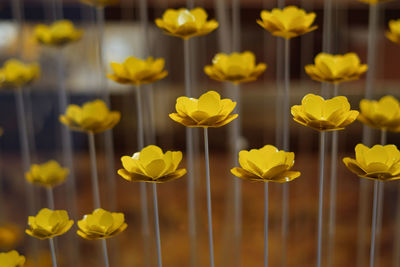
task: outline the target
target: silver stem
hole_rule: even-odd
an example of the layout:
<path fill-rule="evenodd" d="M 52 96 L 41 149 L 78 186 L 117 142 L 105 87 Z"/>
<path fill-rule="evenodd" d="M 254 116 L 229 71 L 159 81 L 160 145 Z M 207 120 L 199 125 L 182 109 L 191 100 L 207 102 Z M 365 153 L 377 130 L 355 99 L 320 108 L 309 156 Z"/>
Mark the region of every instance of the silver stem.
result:
<path fill-rule="evenodd" d="M 378 181 L 374 181 L 374 191 L 372 217 L 371 239 L 370 256 L 370 260 L 369 267 L 374 267 L 375 261 L 375 249 L 376 229 L 377 221 L 378 205 L 378 197 L 379 187 L 382 182 Z"/>
<path fill-rule="evenodd" d="M 91 171 L 92 189 L 94 208 L 96 209 L 101 207 L 101 203 L 99 185 L 97 167 L 96 151 L 95 146 L 95 140 L 94 133 L 88 133 L 89 147 L 91 166 Z"/>
<path fill-rule="evenodd" d="M 264 196 L 265 200 L 264 207 L 264 267 L 268 267 L 268 217 L 269 219 L 268 212 L 268 196 L 269 198 L 268 189 L 268 182 L 265 182 L 264 185 Z"/>
<path fill-rule="evenodd" d="M 108 251 L 107 246 L 107 241 L 104 239 L 101 240 L 102 244 L 102 248 L 104 260 L 104 265 L 105 267 L 109 267 L 110 266 L 109 261 Z"/>
<path fill-rule="evenodd" d="M 160 231 L 159 220 L 158 203 L 157 188 L 157 184 L 155 183 L 152 184 L 153 192 L 153 203 L 154 207 L 155 227 L 156 237 L 157 255 L 157 259 L 158 267 L 162 267 L 162 261 L 161 244 Z"/>
<path fill-rule="evenodd" d="M 54 198 L 53 189 L 51 188 L 46 188 L 46 192 L 48 203 L 49 209 L 50 209 L 54 210 L 55 209 L 55 205 Z"/>
<path fill-rule="evenodd" d="M 321 132 L 320 135 L 320 153 L 319 158 L 320 156 L 319 169 L 319 196 L 318 217 L 318 232 L 317 237 L 318 235 L 317 244 L 317 262 L 316 266 L 321 267 L 322 251 L 322 237 L 323 215 L 323 204 L 324 190 L 323 192 L 324 184 L 324 174 L 325 152 L 325 132 Z"/>
<path fill-rule="evenodd" d="M 51 255 L 52 261 L 52 265 L 53 267 L 57 267 L 57 261 L 55 248 L 54 239 L 52 238 L 50 238 L 49 241 Z"/>

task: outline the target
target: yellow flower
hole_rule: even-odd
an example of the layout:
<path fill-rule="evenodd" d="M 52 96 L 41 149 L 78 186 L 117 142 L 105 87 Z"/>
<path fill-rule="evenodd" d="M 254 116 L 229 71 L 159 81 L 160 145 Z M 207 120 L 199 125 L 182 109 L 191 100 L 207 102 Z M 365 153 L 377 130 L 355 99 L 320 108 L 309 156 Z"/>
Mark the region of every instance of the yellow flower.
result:
<path fill-rule="evenodd" d="M 395 43 L 400 44 L 400 19 L 396 19 L 398 20 L 390 20 L 389 23 L 389 29 L 385 34 L 388 39 Z"/>
<path fill-rule="evenodd" d="M 161 148 L 151 145 L 142 149 L 142 151 L 135 153 L 132 157 L 128 156 L 124 156 L 121 158 L 123 169 L 118 169 L 118 174 L 128 181 L 133 181 L 155 183 L 162 183 L 177 179 L 186 174 L 186 169 L 177 169 L 182 159 L 182 152 L 178 151 L 168 151 L 164 154 Z"/>
<path fill-rule="evenodd" d="M 0 266 L 3 267 L 19 267 L 24 266 L 26 260 L 24 256 L 20 255 L 17 251 L 13 250 L 8 252 L 2 253 L 0 253 Z"/>
<path fill-rule="evenodd" d="M 232 174 L 240 178 L 251 181 L 272 182 L 285 183 L 293 180 L 299 177 L 301 173 L 294 171 L 290 171 L 294 164 L 295 153 L 291 152 L 280 151 L 275 147 L 271 145 L 267 145 L 260 149 L 253 149 L 249 151 L 244 150 L 239 152 L 239 163 L 242 168 L 236 167 L 231 169 Z"/>
<path fill-rule="evenodd" d="M 229 99 L 221 99 L 219 94 L 214 91 L 209 91 L 201 96 L 197 99 L 185 97 L 179 97 L 176 102 L 176 109 L 177 113 L 172 113 L 168 116 L 173 120 L 187 127 L 201 127 L 205 128 L 210 127 L 222 127 L 238 117 L 238 114 L 229 115 L 234 110 L 236 103 Z"/>
<path fill-rule="evenodd" d="M 358 0 L 361 2 L 373 5 L 384 2 L 390 1 L 392 0 Z"/>
<path fill-rule="evenodd" d="M 264 72 L 267 67 L 267 65 L 263 63 L 255 64 L 255 55 L 251 52 L 247 51 L 242 53 L 235 53 L 229 54 L 219 53 L 213 58 L 212 65 L 205 66 L 204 70 L 207 75 L 211 78 L 215 80 L 223 82 L 228 81 L 237 84 L 244 82 L 254 81 Z"/>
<path fill-rule="evenodd" d="M 312 26 L 316 16 L 314 12 L 308 13 L 304 12 L 306 11 L 295 6 L 289 6 L 282 9 L 275 8 L 270 11 L 263 10 L 261 13 L 261 20 L 257 20 L 257 23 L 262 27 L 271 33 L 272 35 L 282 37 L 286 39 L 290 39 L 304 34 L 315 30 L 318 26 Z"/>
<path fill-rule="evenodd" d="M 101 7 L 105 7 L 105 6 L 117 4 L 120 1 L 118 0 L 81 0 L 81 2 L 86 4 L 88 5 Z"/>
<path fill-rule="evenodd" d="M 93 214 L 85 215 L 82 220 L 77 222 L 79 229 L 77 232 L 78 235 L 85 239 L 91 240 L 102 239 L 113 237 L 118 234 L 122 232 L 127 228 L 127 224 L 125 222 L 125 218 L 123 213 L 112 213 L 107 211 L 100 208 L 93 211 Z"/>
<path fill-rule="evenodd" d="M 360 60 L 356 53 L 349 53 L 342 55 L 333 55 L 325 53 L 319 53 L 315 58 L 315 65 L 306 65 L 305 68 L 306 73 L 314 80 L 322 82 L 337 83 L 359 79 L 362 74 L 366 72 L 368 68 L 366 64 L 360 64 Z"/>
<path fill-rule="evenodd" d="M 64 234 L 71 228 L 74 223 L 69 217 L 67 211 L 63 210 L 52 210 L 45 208 L 41 210 L 36 216 L 29 216 L 28 220 L 28 224 L 30 228 L 25 231 L 28 235 L 40 239 L 47 239 Z"/>
<path fill-rule="evenodd" d="M 168 72 L 164 70 L 165 61 L 162 58 L 154 59 L 150 57 L 145 60 L 138 59 L 134 57 L 128 57 L 122 64 L 113 62 L 111 64 L 114 74 L 108 74 L 107 77 L 112 80 L 119 83 L 124 84 L 134 84 L 138 86 L 142 84 L 148 84 L 162 79 L 168 75 Z"/>
<path fill-rule="evenodd" d="M 355 148 L 356 159 L 347 157 L 343 159 L 343 161 L 348 169 L 360 177 L 377 180 L 387 181 L 392 180 L 400 179 L 400 152 L 395 145 L 376 145 L 370 148 L 362 144 L 358 144 Z"/>
<path fill-rule="evenodd" d="M 40 43 L 47 45 L 61 46 L 71 42 L 79 40 L 82 36 L 83 32 L 81 30 L 77 30 L 72 22 L 68 20 L 62 20 L 54 22 L 51 26 L 49 26 L 42 24 L 37 25 L 34 30 L 34 36 L 36 40 Z"/>
<path fill-rule="evenodd" d="M 21 235 L 19 227 L 15 225 L 11 224 L 6 224 L 8 225 L 4 225 L 0 226 L 0 250 L 6 250 L 10 249 L 15 248 L 20 241 L 21 239 Z"/>
<path fill-rule="evenodd" d="M 65 124 L 73 130 L 93 133 L 97 133 L 113 128 L 120 120 L 121 114 L 117 111 L 110 111 L 104 101 L 100 100 L 93 101 L 84 103 L 82 107 L 73 104 L 69 105 L 64 115 L 60 115 L 59 119 L 61 123 Z"/>
<path fill-rule="evenodd" d="M 162 19 L 156 19 L 155 22 L 158 27 L 164 30 L 166 34 L 174 36 L 179 37 L 186 40 L 192 37 L 197 36 L 205 35 L 215 30 L 218 26 L 218 22 L 214 20 L 207 21 L 208 16 L 206 12 L 203 8 L 196 8 L 189 10 L 185 8 L 179 9 L 167 9 L 164 13 Z"/>
<path fill-rule="evenodd" d="M 34 63 L 30 64 L 26 64 L 22 62 L 15 59 L 11 59 L 6 61 L 3 66 L 0 70 L 0 87 L 21 87 L 30 83 L 38 78 L 40 74 L 40 68 L 38 64 Z"/>
<path fill-rule="evenodd" d="M 52 160 L 42 164 L 31 164 L 30 171 L 25 173 L 26 179 L 31 183 L 50 188 L 60 184 L 64 182 L 69 173 L 69 170 L 60 166 L 58 162 Z"/>
<path fill-rule="evenodd" d="M 319 131 L 330 131 L 343 130 L 348 125 L 355 121 L 359 113 L 358 111 L 350 110 L 350 105 L 346 97 L 342 96 L 335 97 L 331 99 L 325 100 L 320 96 L 312 94 L 308 94 L 302 98 L 302 105 L 295 105 L 291 107 L 291 112 L 294 117 L 293 119 L 300 124 L 304 125 Z"/>

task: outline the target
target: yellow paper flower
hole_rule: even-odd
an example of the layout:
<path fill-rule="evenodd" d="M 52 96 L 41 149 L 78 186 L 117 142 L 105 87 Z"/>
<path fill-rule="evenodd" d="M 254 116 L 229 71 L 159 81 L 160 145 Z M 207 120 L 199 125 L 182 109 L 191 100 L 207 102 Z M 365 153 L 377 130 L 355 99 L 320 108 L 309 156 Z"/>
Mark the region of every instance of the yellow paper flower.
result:
<path fill-rule="evenodd" d="M 364 3 L 373 5 L 384 2 L 390 1 L 392 0 L 359 0 L 359 1 Z"/>
<path fill-rule="evenodd" d="M 267 67 L 267 65 L 263 63 L 256 64 L 255 59 L 255 55 L 251 52 L 247 51 L 242 53 L 235 53 L 229 54 L 219 53 L 213 58 L 212 65 L 205 66 L 204 70 L 207 75 L 212 79 L 223 82 L 228 81 L 237 84 L 244 82 L 254 81 L 264 72 Z"/>
<path fill-rule="evenodd" d="M 294 164 L 295 153 L 291 152 L 280 151 L 275 147 L 271 145 L 267 145 L 260 149 L 253 149 L 249 151 L 244 150 L 239 152 L 239 163 L 242 168 L 236 167 L 231 169 L 231 173 L 239 178 L 251 181 L 272 182 L 285 183 L 293 180 L 299 177 L 301 173 L 294 171 L 290 171 Z"/>
<path fill-rule="evenodd" d="M 8 250 L 16 247 L 19 242 L 20 242 L 21 238 L 21 233 L 19 227 L 15 225 L 11 224 L 8 224 L 0 226 L 0 250 Z"/>
<path fill-rule="evenodd" d="M 60 166 L 59 163 L 53 160 L 47 162 L 42 164 L 31 164 L 30 171 L 25 173 L 26 180 L 30 182 L 37 185 L 51 188 L 64 182 L 69 174 L 69 170 Z"/>
<path fill-rule="evenodd" d="M 127 228 L 127 224 L 125 222 L 125 218 L 123 213 L 112 213 L 107 211 L 100 208 L 95 210 L 92 214 L 86 215 L 83 218 L 83 219 L 77 222 L 79 229 L 77 232 L 78 235 L 85 239 L 91 240 L 102 239 L 113 237 L 118 234 L 122 232 Z"/>
<path fill-rule="evenodd" d="M 282 37 L 288 39 L 299 36 L 317 29 L 317 26 L 312 26 L 316 16 L 314 12 L 308 13 L 304 12 L 306 11 L 295 6 L 289 6 L 282 9 L 275 8 L 270 11 L 263 10 L 261 13 L 261 20 L 257 20 L 257 23 L 262 27 L 271 33 L 272 35 Z"/>
<path fill-rule="evenodd" d="M 121 158 L 123 169 L 118 169 L 118 174 L 128 181 L 146 182 L 153 183 L 162 183 L 174 180 L 179 178 L 186 174 L 186 169 L 177 169 L 182 159 L 182 152 L 178 151 L 168 151 L 164 154 L 161 148 L 151 145 L 144 148 L 139 152 L 135 153 L 132 157 L 128 156 L 124 156 Z"/>
<path fill-rule="evenodd" d="M 325 53 L 319 53 L 315 58 L 315 65 L 306 65 L 305 68 L 306 73 L 314 80 L 322 82 L 337 83 L 359 79 L 362 74 L 366 72 L 368 68 L 366 64 L 360 64 L 360 60 L 357 54 L 353 53 L 349 53 L 342 55 L 333 55 Z"/>
<path fill-rule="evenodd" d="M 196 8 L 189 10 L 185 8 L 179 9 L 167 9 L 164 13 L 161 19 L 156 19 L 155 22 L 158 27 L 164 30 L 166 34 L 174 36 L 179 37 L 186 40 L 192 37 L 197 36 L 205 35 L 215 30 L 218 26 L 218 22 L 214 20 L 207 21 L 208 16 L 206 12 L 203 8 Z"/>
<path fill-rule="evenodd" d="M 20 255 L 17 251 L 13 250 L 12 251 L 1 253 L 0 254 L 0 267 L 20 267 L 24 266 L 26 260 L 24 256 Z"/>
<path fill-rule="evenodd" d="M 65 114 L 59 117 L 60 122 L 66 125 L 73 130 L 86 132 L 97 133 L 113 128 L 120 120 L 121 114 L 117 111 L 110 111 L 104 101 L 100 100 L 93 101 L 84 103 L 82 107 L 73 104 L 69 105 L 67 109 Z"/>
<path fill-rule="evenodd" d="M 219 94 L 214 91 L 209 91 L 201 96 L 197 99 L 185 97 L 179 97 L 176 102 L 176 109 L 177 113 L 172 113 L 168 116 L 173 120 L 187 127 L 201 127 L 205 128 L 210 127 L 222 127 L 238 117 L 238 114 L 229 114 L 234 110 L 236 103 L 229 99 L 221 99 Z"/>
<path fill-rule="evenodd" d="M 151 56 L 145 60 L 140 59 L 133 57 L 128 57 L 122 64 L 114 62 L 110 63 L 114 73 L 106 75 L 108 78 L 116 82 L 123 84 L 133 84 L 138 86 L 142 84 L 148 84 L 162 79 L 168 75 L 168 72 L 164 70 L 165 61 L 162 57 L 154 60 Z"/>
<path fill-rule="evenodd" d="M 389 23 L 389 29 L 385 34 L 388 39 L 395 43 L 400 44 L 400 19 L 396 19 L 398 20 L 390 20 Z"/>
<path fill-rule="evenodd" d="M 300 124 L 304 125 L 319 131 L 330 131 L 343 130 L 348 125 L 355 121 L 359 113 L 358 111 L 350 110 L 350 105 L 346 97 L 342 96 L 335 97 L 331 99 L 325 100 L 320 96 L 312 94 L 308 94 L 302 98 L 302 105 L 295 105 L 291 107 L 291 112 L 294 117 L 293 119 Z"/>
<path fill-rule="evenodd" d="M 38 78 L 40 74 L 40 68 L 38 64 L 34 63 L 30 64 L 26 64 L 18 60 L 14 59 L 9 59 L 11 60 L 6 61 L 3 66 L 0 70 L 0 87 L 21 87 L 30 83 Z"/>
<path fill-rule="evenodd" d="M 42 24 L 37 25 L 34 30 L 34 36 L 36 40 L 40 43 L 47 45 L 61 46 L 71 42 L 79 40 L 82 36 L 83 32 L 75 28 L 73 23 L 68 20 L 61 20 L 55 22 L 50 26 Z"/>
<path fill-rule="evenodd" d="M 64 234 L 71 228 L 74 223 L 69 217 L 67 211 L 63 210 L 52 210 L 45 208 L 41 210 L 36 216 L 29 216 L 28 220 L 28 224 L 30 228 L 25 231 L 28 235 L 40 239 L 47 239 Z"/>
<path fill-rule="evenodd" d="M 343 161 L 348 169 L 360 177 L 377 180 L 386 181 L 400 179 L 400 152 L 395 145 L 376 145 L 370 148 L 362 144 L 358 144 L 355 148 L 356 159 L 347 157 L 343 159 Z"/>
<path fill-rule="evenodd" d="M 86 4 L 88 5 L 100 7 L 105 7 L 105 6 L 117 4 L 120 1 L 118 0 L 81 0 L 81 2 Z"/>

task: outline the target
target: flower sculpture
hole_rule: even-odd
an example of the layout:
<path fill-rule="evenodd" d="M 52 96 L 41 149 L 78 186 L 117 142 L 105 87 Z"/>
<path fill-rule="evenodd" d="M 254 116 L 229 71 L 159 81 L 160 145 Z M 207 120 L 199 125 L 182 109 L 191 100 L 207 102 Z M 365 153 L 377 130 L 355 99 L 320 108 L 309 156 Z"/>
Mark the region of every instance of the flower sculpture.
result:
<path fill-rule="evenodd" d="M 88 5 L 100 7 L 104 7 L 106 6 L 115 4 L 119 2 L 119 0 L 81 0 L 81 2 L 86 4 Z"/>
<path fill-rule="evenodd" d="M 69 174 L 69 170 L 60 166 L 58 162 L 52 160 L 42 164 L 32 164 L 30 170 L 25 175 L 27 181 L 34 184 L 45 187 L 51 188 L 64 182 Z"/>
<path fill-rule="evenodd" d="M 42 24 L 37 25 L 34 30 L 34 36 L 36 40 L 40 43 L 45 45 L 60 46 L 79 40 L 82 36 L 83 32 L 75 28 L 73 23 L 68 20 L 62 20 L 54 22 L 51 26 L 49 26 Z"/>
<path fill-rule="evenodd" d="M 389 23 L 389 29 L 385 34 L 387 38 L 391 41 L 395 43 L 400 44 L 400 19 L 396 19 L 398 20 L 390 20 Z"/>
<path fill-rule="evenodd" d="M 26 260 L 24 256 L 20 255 L 17 251 L 13 250 L 12 251 L 0 253 L 0 266 L 3 267 L 20 267 L 24 266 Z"/>
<path fill-rule="evenodd" d="M 242 53 L 236 53 L 228 54 L 220 53 L 215 56 L 212 61 L 212 65 L 205 66 L 204 70 L 207 75 L 212 79 L 222 82 L 228 81 L 237 84 L 245 82 L 249 82 L 254 81 L 264 72 L 267 67 L 267 65 L 263 63 L 256 64 L 255 55 L 251 52 L 247 51 Z"/>
<path fill-rule="evenodd" d="M 121 114 L 117 111 L 110 111 L 104 101 L 100 100 L 94 100 L 96 101 L 88 102 L 84 103 L 82 107 L 73 104 L 69 105 L 67 109 L 65 114 L 59 117 L 60 122 L 64 124 L 73 130 L 86 132 L 91 133 L 98 133 L 113 128 L 120 120 Z"/>
<path fill-rule="evenodd" d="M 319 131 L 331 131 L 342 130 L 357 119 L 359 112 L 354 110 L 350 110 L 350 105 L 346 97 L 342 96 L 335 97 L 331 99 L 325 100 L 320 96 L 312 94 L 308 94 L 302 98 L 302 105 L 296 105 L 292 106 L 291 111 L 294 121 L 305 126 L 312 128 Z"/>
<path fill-rule="evenodd" d="M 133 84 L 137 86 L 144 84 L 148 84 L 162 79 L 166 77 L 168 73 L 164 68 L 165 62 L 163 58 L 153 59 L 152 57 L 148 57 L 145 61 L 134 57 L 129 57 L 122 63 L 111 62 L 111 66 L 114 73 L 106 75 L 108 78 L 118 83 L 125 84 Z"/>
<path fill-rule="evenodd" d="M 201 8 L 196 8 L 189 10 L 185 8 L 179 9 L 167 9 L 164 13 L 161 19 L 159 18 L 154 21 L 159 28 L 163 29 L 166 34 L 174 36 L 179 37 L 186 40 L 192 37 L 197 36 L 205 35 L 215 30 L 218 26 L 218 22 L 214 20 L 207 21 L 208 16 L 205 10 Z"/>
<path fill-rule="evenodd" d="M 36 216 L 29 216 L 28 220 L 28 224 L 30 228 L 25 231 L 28 235 L 36 238 L 44 240 L 45 239 L 49 239 L 63 234 L 67 232 L 71 228 L 74 223 L 69 217 L 67 211 L 63 210 L 52 210 L 45 208 L 41 210 Z"/>
<path fill-rule="evenodd" d="M 124 156 L 121 158 L 123 169 L 118 169 L 118 174 L 128 181 L 146 182 L 153 183 L 162 183 L 177 179 L 186 174 L 186 169 L 177 169 L 182 159 L 182 152 L 178 151 L 168 151 L 163 153 L 162 149 L 153 145 L 151 145 L 144 148 L 139 152 L 135 153 L 132 157 L 128 156 Z"/>
<path fill-rule="evenodd" d="M 343 82 L 359 79 L 362 74 L 366 72 L 368 68 L 366 64 L 361 64 L 358 55 L 354 53 L 349 53 L 342 55 L 335 55 L 324 53 L 320 53 L 315 57 L 314 64 L 306 65 L 305 68 L 306 73 L 314 80 L 322 82 L 335 83 L 337 84 Z"/>
<path fill-rule="evenodd" d="M 112 213 L 100 208 L 95 210 L 94 210 L 92 214 L 86 215 L 83 218 L 83 219 L 77 222 L 79 229 L 76 233 L 83 238 L 88 240 L 105 239 L 112 237 L 122 232 L 127 228 L 127 224 L 125 222 L 125 218 L 123 213 Z"/>
<path fill-rule="evenodd" d="M 40 68 L 38 64 L 34 63 L 30 64 L 26 64 L 18 60 L 14 59 L 9 59 L 11 60 L 6 61 L 3 66 L 0 70 L 0 87 L 7 87 L 18 88 L 28 84 L 32 82 L 38 78 L 40 74 Z"/>
<path fill-rule="evenodd" d="M 281 37 L 286 39 L 290 39 L 307 33 L 315 30 L 318 26 L 312 26 L 316 16 L 314 12 L 308 13 L 304 12 L 306 11 L 295 6 L 289 6 L 282 9 L 275 8 L 270 11 L 263 10 L 261 13 L 261 20 L 257 20 L 257 23 L 262 27 L 271 33 L 272 35 Z"/>

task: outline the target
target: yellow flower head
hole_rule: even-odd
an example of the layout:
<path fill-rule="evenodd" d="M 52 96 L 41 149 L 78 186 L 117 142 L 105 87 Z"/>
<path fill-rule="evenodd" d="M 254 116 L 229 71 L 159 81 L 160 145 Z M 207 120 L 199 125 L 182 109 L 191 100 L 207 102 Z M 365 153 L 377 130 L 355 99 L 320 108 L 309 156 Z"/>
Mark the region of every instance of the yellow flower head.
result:
<path fill-rule="evenodd" d="M 81 0 L 82 3 L 93 6 L 101 7 L 105 7 L 105 6 L 117 4 L 120 1 L 118 0 Z"/>
<path fill-rule="evenodd" d="M 236 114 L 230 115 L 237 103 L 229 99 L 221 99 L 219 94 L 213 90 L 201 95 L 199 99 L 184 97 L 179 97 L 176 102 L 176 109 L 177 113 L 172 113 L 168 116 L 173 120 L 187 127 L 201 127 L 205 128 L 210 127 L 220 127 L 227 124 L 239 116 Z"/>
<path fill-rule="evenodd" d="M 262 27 L 271 33 L 272 35 L 282 37 L 288 39 L 299 36 L 317 29 L 317 26 L 312 26 L 316 16 L 314 12 L 308 13 L 304 12 L 306 11 L 295 6 L 289 6 L 282 9 L 275 8 L 270 11 L 263 10 L 261 13 L 261 20 L 257 20 L 257 23 Z"/>
<path fill-rule="evenodd" d="M 68 20 L 62 20 L 54 22 L 51 26 L 49 26 L 42 24 L 37 25 L 34 30 L 34 36 L 36 40 L 40 43 L 47 45 L 61 46 L 80 39 L 83 33 L 81 30 L 77 30 L 72 22 Z"/>
<path fill-rule="evenodd" d="M 370 148 L 362 144 L 358 144 L 355 148 L 356 159 L 347 157 L 343 159 L 343 161 L 348 169 L 360 177 L 377 180 L 387 181 L 392 180 L 400 179 L 400 152 L 395 145 L 376 145 Z"/>
<path fill-rule="evenodd" d="M 25 173 L 26 180 L 31 183 L 50 188 L 60 184 L 64 182 L 69 174 L 69 170 L 60 166 L 58 162 L 52 160 L 42 164 L 32 164 L 29 171 Z"/>
<path fill-rule="evenodd" d="M 132 157 L 128 156 L 124 156 L 121 158 L 123 169 L 118 169 L 118 174 L 128 181 L 134 181 L 154 183 L 162 183 L 177 179 L 186 174 L 186 169 L 177 169 L 182 159 L 182 152 L 178 151 L 168 151 L 164 154 L 161 148 L 157 146 L 151 145 L 144 148 L 139 152 L 135 153 Z"/>
<path fill-rule="evenodd" d="M 93 101 L 84 103 L 82 107 L 73 104 L 69 105 L 64 115 L 60 115 L 59 119 L 61 123 L 65 124 L 73 130 L 94 133 L 98 133 L 113 128 L 120 120 L 121 114 L 117 111 L 110 111 L 104 101 L 100 100 Z"/>
<path fill-rule="evenodd" d="M 28 224 L 30 228 L 25 231 L 28 235 L 40 239 L 47 239 L 64 234 L 71 228 L 74 223 L 69 217 L 67 211 L 63 210 L 52 210 L 45 208 L 41 210 L 36 216 L 29 216 L 28 220 Z"/>
<path fill-rule="evenodd" d="M 19 227 L 15 225 L 11 224 L 6 224 L 8 225 L 4 225 L 0 226 L 0 250 L 6 250 L 11 249 L 16 247 L 18 242 L 21 240 L 21 235 Z"/>
<path fill-rule="evenodd" d="M 125 217 L 123 213 L 112 213 L 100 208 L 95 210 L 94 210 L 92 214 L 86 215 L 83 218 L 83 219 L 77 222 L 79 229 L 77 232 L 78 235 L 85 239 L 91 240 L 102 239 L 113 237 L 118 234 L 122 232 L 127 228 L 127 224 L 125 222 Z"/>
<path fill-rule="evenodd" d="M 366 64 L 361 64 L 358 56 L 354 53 L 349 53 L 342 55 L 333 55 L 325 53 L 319 53 L 315 58 L 315 65 L 306 65 L 305 68 L 306 73 L 314 80 L 322 82 L 337 83 L 359 79 L 362 74 L 366 72 L 368 68 Z"/>
<path fill-rule="evenodd" d="M 235 53 L 229 54 L 219 53 L 213 58 L 212 65 L 205 66 L 204 70 L 207 75 L 211 78 L 215 80 L 223 82 L 228 81 L 237 84 L 244 82 L 249 82 L 254 81 L 264 72 L 267 67 L 267 65 L 263 63 L 256 64 L 255 59 L 255 55 L 251 52 L 247 51 L 242 53 Z"/>
<path fill-rule="evenodd" d="M 206 12 L 203 8 L 196 8 L 189 10 L 185 8 L 179 9 L 167 9 L 164 13 L 161 19 L 156 19 L 155 22 L 158 27 L 164 30 L 166 34 L 174 36 L 179 37 L 186 40 L 192 37 L 197 36 L 205 35 L 215 30 L 218 26 L 218 22 L 214 20 L 207 21 L 208 16 Z"/>
<path fill-rule="evenodd" d="M 244 150 L 239 152 L 239 163 L 242 168 L 236 167 L 231 169 L 232 174 L 240 178 L 251 181 L 272 182 L 285 183 L 294 180 L 300 176 L 300 172 L 292 171 L 289 170 L 293 167 L 295 154 L 291 152 L 280 151 L 275 147 L 271 145 L 267 145 L 260 149 L 253 149 L 249 151 Z"/>
<path fill-rule="evenodd" d="M 40 68 L 38 64 L 34 63 L 30 64 L 26 64 L 22 62 L 15 59 L 11 59 L 6 61 L 3 66 L 0 70 L 0 87 L 11 87 L 15 88 L 17 87 L 21 87 L 28 84 L 37 79 L 40 75 Z"/>
<path fill-rule="evenodd" d="M 393 20 L 389 21 L 389 29 L 385 34 L 388 39 L 395 43 L 400 44 L 400 19 L 396 19 L 398 20 Z"/>
<path fill-rule="evenodd" d="M 26 260 L 24 256 L 20 255 L 17 251 L 13 250 L 5 253 L 0 253 L 0 266 L 3 267 L 20 267 L 24 266 Z"/>
<path fill-rule="evenodd" d="M 151 56 L 145 60 L 140 59 L 133 57 L 128 57 L 122 64 L 120 63 L 112 62 L 111 65 L 114 73 L 106 75 L 108 78 L 116 82 L 123 84 L 133 84 L 138 86 L 142 84 L 148 84 L 162 79 L 168 75 L 168 72 L 164 70 L 165 61 L 162 57 L 154 60 Z"/>
<path fill-rule="evenodd" d="M 390 1 L 392 0 L 358 0 L 361 2 L 372 5 L 376 5 L 376 4 L 384 2 Z"/>
<path fill-rule="evenodd" d="M 312 94 L 308 94 L 302 98 L 302 105 L 296 105 L 292 106 L 291 111 L 294 120 L 300 124 L 304 125 L 319 131 L 330 131 L 343 130 L 348 125 L 355 121 L 359 113 L 358 111 L 350 110 L 350 105 L 346 97 L 342 96 L 335 97 L 331 99 L 325 100 L 320 96 Z"/>

